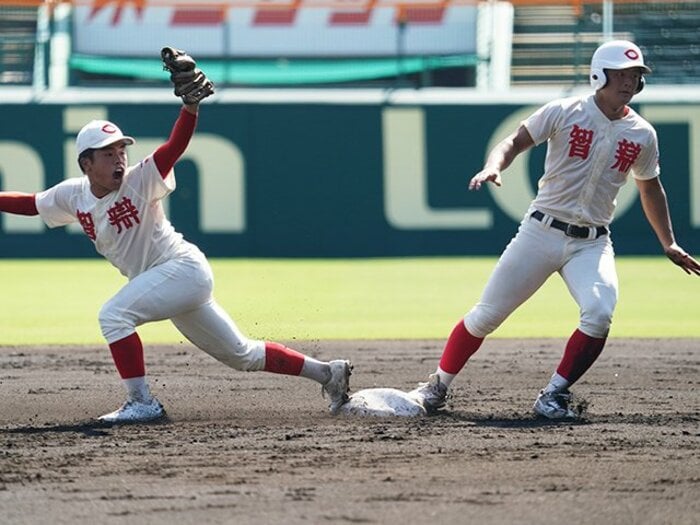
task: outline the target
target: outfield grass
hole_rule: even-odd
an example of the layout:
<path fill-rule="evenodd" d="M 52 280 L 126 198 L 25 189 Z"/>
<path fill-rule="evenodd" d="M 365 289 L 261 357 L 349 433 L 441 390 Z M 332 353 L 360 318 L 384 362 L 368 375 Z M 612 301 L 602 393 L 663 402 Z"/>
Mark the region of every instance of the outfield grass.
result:
<path fill-rule="evenodd" d="M 249 337 L 281 340 L 446 338 L 455 323 L 476 301 L 496 259 L 471 257 L 467 258 L 407 258 L 342 260 L 212 259 L 216 280 L 215 296 Z M 95 260 L 0 260 L 3 312 L 0 319 L 0 345 L 103 343 L 96 318 L 101 304 L 124 284 L 125 280 L 106 261 Z M 632 258 L 620 257 L 617 261 L 621 292 L 611 337 L 700 337 L 699 278 L 688 276 L 663 257 Z M 555 275 L 533 298 L 511 316 L 492 336 L 506 338 L 567 337 L 577 324 L 577 308 L 559 277 Z M 183 339 L 168 321 L 143 326 L 139 331 L 146 343 L 174 343 Z"/>

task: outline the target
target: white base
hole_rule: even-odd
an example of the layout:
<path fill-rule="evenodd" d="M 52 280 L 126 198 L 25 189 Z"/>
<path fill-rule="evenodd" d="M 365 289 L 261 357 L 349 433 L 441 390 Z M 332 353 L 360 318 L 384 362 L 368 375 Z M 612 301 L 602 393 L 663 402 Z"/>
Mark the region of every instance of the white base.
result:
<path fill-rule="evenodd" d="M 385 417 L 414 417 L 426 415 L 424 407 L 415 400 L 409 397 L 407 393 L 394 388 L 373 388 L 361 390 L 351 395 L 349 401 L 340 407 L 339 414 L 351 415 Z"/>

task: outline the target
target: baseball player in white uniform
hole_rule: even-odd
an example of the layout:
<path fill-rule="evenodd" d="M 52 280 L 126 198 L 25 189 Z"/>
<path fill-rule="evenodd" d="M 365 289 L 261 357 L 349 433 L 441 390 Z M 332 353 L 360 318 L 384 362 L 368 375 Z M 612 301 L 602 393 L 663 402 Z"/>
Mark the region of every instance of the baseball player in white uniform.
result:
<path fill-rule="evenodd" d="M 609 227 L 612 220 L 618 191 L 631 174 L 637 185 L 644 212 L 669 259 L 690 275 L 700 275 L 700 264 L 677 244 L 674 236 L 665 192 L 659 177 L 657 136 L 653 127 L 626 104 L 644 88 L 644 74 L 650 72 L 638 47 L 629 41 L 612 41 L 599 46 L 592 58 L 589 78 L 595 94 L 556 100 L 543 106 L 522 123 L 519 128 L 491 151 L 482 170 L 470 180 L 469 190 L 478 190 L 486 181 L 501 186 L 501 174 L 519 153 L 547 141 L 547 150 L 544 174 L 539 181 L 537 194 L 526 213 L 517 233 L 501 256 L 487 283 L 479 301 L 454 328 L 447 341 L 436 372 L 409 394 L 422 403 L 429 412 L 445 407 L 449 386 L 486 337 L 502 324 L 509 315 L 535 293 L 554 272 L 559 273 L 580 309 L 579 324 L 568 341 L 562 359 L 548 384 L 539 394 L 533 406 L 535 414 L 551 419 L 570 419 L 580 416 L 569 389 L 593 364 L 603 350 L 618 297 L 618 282 Z"/>
<path fill-rule="evenodd" d="M 128 279 L 128 283 L 113 297 L 104 304 L 99 314 L 99 323 L 127 392 L 127 401 L 116 411 L 100 416 L 100 420 L 113 423 L 129 423 L 153 420 L 164 416 L 164 408 L 151 393 L 146 378 L 143 347 L 136 328 L 147 322 L 170 319 L 178 330 L 196 346 L 230 367 L 245 371 L 262 371 L 306 377 L 322 384 L 322 393 L 330 397 L 330 409 L 333 414 L 346 402 L 351 365 L 345 360 L 319 361 L 280 344 L 247 338 L 214 299 L 212 270 L 203 253 L 175 230 L 164 214 L 162 200 L 176 188 L 173 165 L 186 149 L 196 125 L 200 100 L 183 98 L 184 104 L 167 142 L 135 165 L 128 165 L 127 146 L 135 142 L 109 121 L 93 121 L 84 126 L 77 136 L 76 144 L 79 165 L 85 176 L 66 180 L 38 194 L 0 191 L 0 211 L 28 215 L 39 215 L 50 228 L 78 222 L 98 251 Z"/>

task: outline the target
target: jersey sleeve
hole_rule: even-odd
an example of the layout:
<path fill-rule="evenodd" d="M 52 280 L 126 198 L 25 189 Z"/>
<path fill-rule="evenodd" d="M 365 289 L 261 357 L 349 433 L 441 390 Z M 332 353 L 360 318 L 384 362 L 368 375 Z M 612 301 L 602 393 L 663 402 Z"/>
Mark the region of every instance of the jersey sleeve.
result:
<path fill-rule="evenodd" d="M 635 179 L 644 180 L 652 179 L 660 175 L 658 138 L 653 127 L 650 131 L 650 139 L 647 145 L 643 148 L 642 153 L 632 167 L 632 175 Z"/>
<path fill-rule="evenodd" d="M 68 179 L 48 189 L 36 194 L 36 206 L 40 216 L 48 227 L 53 228 L 66 225 L 77 221 L 77 217 L 71 205 L 71 198 L 74 193 L 74 180 Z"/>
<path fill-rule="evenodd" d="M 553 101 L 541 107 L 526 119 L 522 123 L 526 128 L 536 146 L 541 144 L 549 139 L 556 130 L 556 125 L 561 114 L 561 105 L 555 101 Z"/>
<path fill-rule="evenodd" d="M 176 184 L 174 170 L 171 168 L 165 176 L 162 176 L 152 154 L 141 161 L 138 165 L 134 166 L 128 176 L 129 184 L 133 186 L 139 194 L 148 201 L 152 202 L 160 200 L 164 198 L 175 190 Z"/>

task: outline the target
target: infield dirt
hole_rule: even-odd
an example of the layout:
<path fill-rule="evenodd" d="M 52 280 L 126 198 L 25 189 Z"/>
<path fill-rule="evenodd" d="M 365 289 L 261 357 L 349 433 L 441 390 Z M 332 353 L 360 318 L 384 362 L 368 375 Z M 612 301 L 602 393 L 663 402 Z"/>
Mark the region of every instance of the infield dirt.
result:
<path fill-rule="evenodd" d="M 582 422 L 552 423 L 534 418 L 530 406 L 559 360 L 564 340 L 488 340 L 457 379 L 448 411 L 441 415 L 414 419 L 331 417 L 317 385 L 305 379 L 231 370 L 188 344 L 146 348 L 151 387 L 168 411 L 167 421 L 137 426 L 111 427 L 94 423 L 94 417 L 117 408 L 124 395 L 106 347 L 0 348 L 0 523 L 259 524 L 444 524 L 697 524 L 700 520 L 700 361 L 697 340 L 612 340 L 597 363 L 572 390 L 589 403 Z M 435 369 L 443 341 L 295 341 L 289 345 L 322 359 L 349 358 L 355 363 L 351 388 L 394 387 L 408 391 Z"/>

